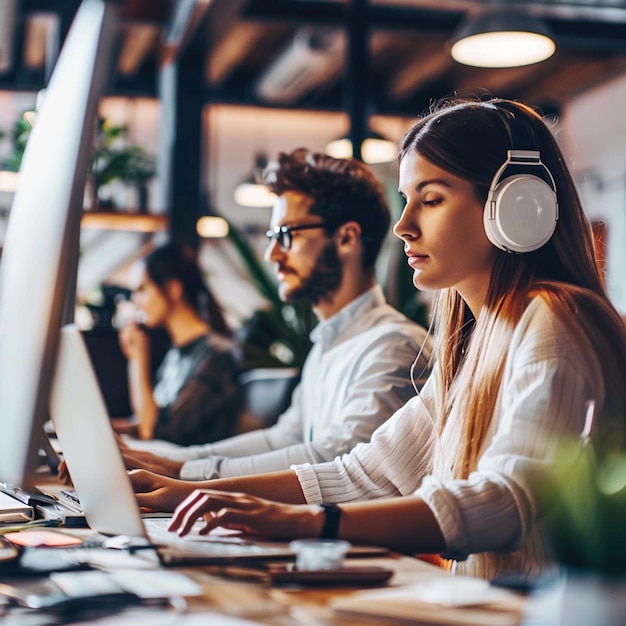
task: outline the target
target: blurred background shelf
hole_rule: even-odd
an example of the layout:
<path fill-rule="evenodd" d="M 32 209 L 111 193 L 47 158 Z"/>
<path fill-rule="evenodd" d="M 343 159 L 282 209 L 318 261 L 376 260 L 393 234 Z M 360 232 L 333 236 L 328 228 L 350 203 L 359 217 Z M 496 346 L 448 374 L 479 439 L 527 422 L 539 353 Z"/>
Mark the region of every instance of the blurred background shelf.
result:
<path fill-rule="evenodd" d="M 84 212 L 81 222 L 81 228 L 107 230 L 118 230 L 142 232 L 148 233 L 162 231 L 168 229 L 169 219 L 168 215 L 162 214 L 140 214 L 96 211 L 98 212 Z"/>

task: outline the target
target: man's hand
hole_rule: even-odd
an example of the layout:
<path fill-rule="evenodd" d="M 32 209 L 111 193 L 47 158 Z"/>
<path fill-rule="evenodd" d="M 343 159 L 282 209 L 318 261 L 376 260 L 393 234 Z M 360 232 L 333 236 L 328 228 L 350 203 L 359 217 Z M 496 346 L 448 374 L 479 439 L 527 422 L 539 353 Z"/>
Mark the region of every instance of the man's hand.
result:
<path fill-rule="evenodd" d="M 58 472 L 57 477 L 60 482 L 66 485 L 72 485 L 71 478 L 65 460 L 62 460 L 58 467 Z"/>
<path fill-rule="evenodd" d="M 176 461 L 156 455 L 150 452 L 141 450 L 137 450 L 127 446 L 121 447 L 120 448 L 127 469 L 143 469 L 158 474 L 172 478 L 179 478 L 183 462 Z"/>
<path fill-rule="evenodd" d="M 177 480 L 143 470 L 132 470 L 129 474 L 139 506 L 144 509 L 151 511 L 166 512 L 173 512 L 178 505 L 191 493 L 198 487 L 197 483 Z"/>

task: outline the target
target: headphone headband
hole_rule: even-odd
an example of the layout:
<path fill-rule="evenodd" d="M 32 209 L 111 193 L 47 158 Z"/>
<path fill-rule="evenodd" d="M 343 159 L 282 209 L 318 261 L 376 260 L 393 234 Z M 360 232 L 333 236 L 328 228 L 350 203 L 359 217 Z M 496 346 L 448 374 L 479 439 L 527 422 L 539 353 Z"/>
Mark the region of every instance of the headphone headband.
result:
<path fill-rule="evenodd" d="M 496 101 L 493 105 L 495 109 L 498 113 L 506 129 L 509 136 L 511 149 L 518 150 L 532 150 L 539 151 L 539 144 L 533 128 L 529 121 L 519 117 L 519 110 L 509 104 L 508 102 Z"/>

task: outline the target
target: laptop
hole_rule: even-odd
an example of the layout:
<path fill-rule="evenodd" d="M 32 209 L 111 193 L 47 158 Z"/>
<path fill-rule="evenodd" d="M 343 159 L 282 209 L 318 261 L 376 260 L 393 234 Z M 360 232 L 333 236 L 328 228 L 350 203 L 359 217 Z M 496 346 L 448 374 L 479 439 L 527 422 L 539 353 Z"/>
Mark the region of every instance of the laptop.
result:
<path fill-rule="evenodd" d="M 169 519 L 146 519 L 141 515 L 130 480 L 110 422 L 110 418 L 83 338 L 77 326 L 72 324 L 62 327 L 54 381 L 49 404 L 50 416 L 88 526 L 102 534 L 128 538 L 127 547 L 154 546 L 163 564 L 220 563 L 242 560 L 275 559 L 294 559 L 294 553 L 287 545 L 251 541 L 236 534 L 221 532 L 199 535 L 196 531 L 183 538 L 165 530 Z M 123 538 L 118 547 L 125 547 Z"/>

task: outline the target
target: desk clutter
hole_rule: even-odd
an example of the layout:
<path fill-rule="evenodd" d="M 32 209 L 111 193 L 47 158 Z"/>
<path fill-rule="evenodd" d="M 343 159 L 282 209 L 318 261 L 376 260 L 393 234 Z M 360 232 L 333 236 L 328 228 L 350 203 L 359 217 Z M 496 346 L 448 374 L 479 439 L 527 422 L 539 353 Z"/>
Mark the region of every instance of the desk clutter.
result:
<path fill-rule="evenodd" d="M 6 493 L 0 491 L 0 524 L 7 523 L 23 522 L 26 521 L 33 520 L 35 515 L 34 508 L 27 503 L 25 503 Z"/>
<path fill-rule="evenodd" d="M 30 501 L 24 491 L 19 497 L 33 505 L 33 520 L 18 518 L 0 524 L 0 615 L 3 625 L 64 623 L 131 624 L 200 624 L 211 614 L 221 626 L 271 625 L 278 614 L 280 624 L 299 624 L 311 612 L 324 616 L 322 624 L 445 624 L 461 626 L 515 626 L 523 623 L 524 596 L 491 586 L 486 581 L 453 576 L 442 569 L 410 557 L 389 554 L 386 550 L 325 540 L 273 544 L 272 551 L 246 559 L 206 554 L 203 559 L 196 556 L 173 565 L 178 549 L 162 547 L 123 536 L 108 537 L 88 528 L 52 526 L 60 522 L 38 517 L 40 502 Z M 246 540 L 225 535 L 216 539 L 234 547 Z M 166 529 L 167 519 L 143 520 L 161 527 Z M 301 598 L 315 597 L 313 605 L 300 606 Z M 10 495 L 18 505 L 31 506 Z M 52 490 L 50 498 L 55 501 L 59 494 Z"/>
<path fill-rule="evenodd" d="M 205 590 L 186 569 L 164 567 L 156 550 L 149 545 L 139 549 L 115 537 L 106 537 L 89 529 L 43 527 L 35 525 L 29 527 L 12 525 L 0 529 L 0 608 L 8 616 L 46 616 L 41 623 L 73 623 L 135 609 L 148 611 L 155 607 L 175 612 L 185 610 L 189 599 L 203 596 Z M 290 558 L 278 561 L 254 560 L 229 563 L 221 559 L 194 566 L 192 573 L 218 578 L 226 584 L 260 586 L 267 594 L 274 587 L 281 585 L 292 587 L 368 586 L 385 584 L 393 575 L 393 569 L 369 564 L 360 566 L 358 559 L 337 567 L 320 570 L 298 570 L 295 564 L 296 553 L 290 550 Z M 355 555 L 387 554 L 379 550 L 355 549 Z"/>
<path fill-rule="evenodd" d="M 83 537 L 56 530 L 20 531 L 33 537 L 18 542 L 27 545 L 33 540 L 42 542 L 39 546 L 22 547 L 22 555 L 39 555 L 41 570 L 37 576 L 32 564 L 30 574 L 12 572 L 0 565 L 0 608 L 7 617 L 43 619 L 27 624 L 96 623 L 100 626 L 126 624 L 186 624 L 215 623 L 221 626 L 244 626 L 252 624 L 298 625 L 304 623 L 331 625 L 356 624 L 446 624 L 460 626 L 515 626 L 523 623 L 524 597 L 492 586 L 485 581 L 455 577 L 436 567 L 413 558 L 388 555 L 364 560 L 350 559 L 340 567 L 323 570 L 298 570 L 294 563 L 215 564 L 183 569 L 163 568 L 156 558 L 149 558 L 149 551 L 133 552 L 95 547 L 88 530 Z M 43 561 L 57 565 L 65 558 L 72 565 L 68 570 L 44 573 Z M 1 621 L 8 626 L 21 625 L 21 621 Z"/>

